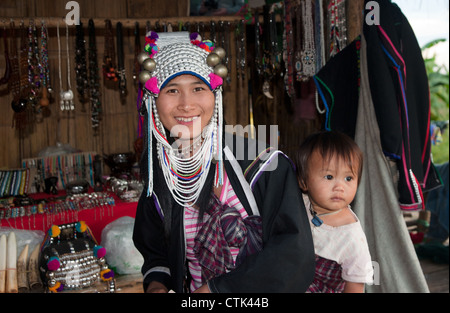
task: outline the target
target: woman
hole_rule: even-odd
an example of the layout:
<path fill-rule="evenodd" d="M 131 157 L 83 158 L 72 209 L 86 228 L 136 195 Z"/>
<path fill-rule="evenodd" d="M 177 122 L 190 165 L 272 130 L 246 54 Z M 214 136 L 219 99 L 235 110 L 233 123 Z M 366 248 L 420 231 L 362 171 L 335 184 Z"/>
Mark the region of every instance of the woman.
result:
<path fill-rule="evenodd" d="M 225 51 L 202 39 L 195 33 L 190 35 L 184 32 L 157 34 L 151 31 L 146 38 L 148 55 L 141 55 L 140 60 L 146 70 L 139 75 L 145 86 L 145 102 L 147 126 L 146 148 L 142 158 L 142 170 L 146 179 L 146 188 L 138 203 L 133 239 L 136 246 L 143 256 L 144 291 L 149 292 L 242 292 L 305 292 L 314 276 L 314 254 L 311 234 L 295 173 L 289 160 L 281 152 L 265 147 L 255 154 L 257 142 L 224 133 L 221 88 L 226 72 L 220 63 Z M 259 155 L 256 159 L 235 156 Z"/>

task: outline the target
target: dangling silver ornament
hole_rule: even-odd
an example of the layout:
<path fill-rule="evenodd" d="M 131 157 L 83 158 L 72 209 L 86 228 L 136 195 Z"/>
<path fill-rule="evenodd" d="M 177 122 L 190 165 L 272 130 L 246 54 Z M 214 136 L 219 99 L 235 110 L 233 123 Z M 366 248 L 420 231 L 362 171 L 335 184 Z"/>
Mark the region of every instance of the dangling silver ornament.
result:
<path fill-rule="evenodd" d="M 150 57 L 147 52 L 144 51 L 139 54 L 138 53 L 137 60 L 141 66 L 145 60 L 149 58 L 150 58 Z"/>
<path fill-rule="evenodd" d="M 214 53 L 210 53 L 207 58 L 206 61 L 208 65 L 208 66 L 213 67 L 220 63 L 220 59 L 219 55 L 213 52 Z"/>
<path fill-rule="evenodd" d="M 153 72 L 156 68 L 156 62 L 151 58 L 147 58 L 142 64 L 144 69 L 150 72 Z"/>
<path fill-rule="evenodd" d="M 226 78 L 228 73 L 228 70 L 226 66 L 222 64 L 218 64 L 214 69 L 214 73 L 223 78 Z"/>
<path fill-rule="evenodd" d="M 144 70 L 139 73 L 139 81 L 143 84 L 145 84 L 151 77 L 151 73 L 148 71 Z"/>
<path fill-rule="evenodd" d="M 226 54 L 226 52 L 224 48 L 220 47 L 215 47 L 213 51 L 213 53 L 217 54 L 221 60 L 222 59 L 225 58 Z"/>

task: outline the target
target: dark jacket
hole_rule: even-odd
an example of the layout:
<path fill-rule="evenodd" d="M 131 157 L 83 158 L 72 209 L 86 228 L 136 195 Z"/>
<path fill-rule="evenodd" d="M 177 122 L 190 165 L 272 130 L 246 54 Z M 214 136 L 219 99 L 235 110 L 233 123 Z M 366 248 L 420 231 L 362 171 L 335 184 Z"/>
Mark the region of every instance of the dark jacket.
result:
<path fill-rule="evenodd" d="M 314 271 L 314 251 L 311 233 L 293 166 L 288 158 L 283 153 L 278 153 L 271 158 L 270 163 L 274 170 L 260 171 L 261 167 L 270 164 L 261 160 L 255 163 L 246 173 L 246 178 L 250 185 L 263 221 L 263 251 L 250 256 L 236 269 L 208 282 L 211 292 L 232 292 L 236 293 L 247 292 L 255 293 L 264 292 L 305 292 L 313 279 Z M 158 197 L 166 186 L 155 186 L 153 196 L 148 198 L 143 192 L 138 204 L 133 237 L 135 245 L 144 257 L 143 272 L 145 289 L 151 281 L 158 281 L 176 292 L 184 292 L 188 275 L 186 267 L 183 208 L 165 197 Z M 232 187 L 249 215 L 252 211 L 243 189 L 229 160 L 224 159 L 225 169 Z M 242 160 L 240 156 L 236 158 L 243 173 L 252 164 L 253 158 Z M 256 141 L 244 139 L 245 150 L 256 152 Z M 225 142 L 230 143 L 229 139 L 233 138 L 233 145 L 228 145 L 236 156 L 236 137 L 229 137 Z M 171 223 L 164 222 L 170 215 Z"/>

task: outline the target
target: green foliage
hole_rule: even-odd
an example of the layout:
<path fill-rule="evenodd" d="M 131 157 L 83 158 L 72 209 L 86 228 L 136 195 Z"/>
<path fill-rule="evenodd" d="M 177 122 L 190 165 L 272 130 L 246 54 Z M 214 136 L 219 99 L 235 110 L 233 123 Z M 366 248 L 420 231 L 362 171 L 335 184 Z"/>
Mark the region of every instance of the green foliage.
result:
<path fill-rule="evenodd" d="M 432 57 L 424 59 L 429 82 L 431 107 L 431 120 L 436 121 L 449 120 L 449 69 L 444 65 L 440 65 L 436 63 L 436 57 L 432 55 Z M 447 41 L 445 39 L 438 39 L 428 43 L 422 47 L 422 52 L 434 46 L 439 43 Z"/>
<path fill-rule="evenodd" d="M 431 121 L 449 121 L 449 69 L 444 65 L 440 65 L 436 63 L 436 57 L 434 54 L 432 57 L 424 59 L 424 60 L 429 82 L 431 109 Z M 441 142 L 432 146 L 432 150 L 433 160 L 435 164 L 447 163 L 449 159 L 449 132 L 447 128 L 443 133 Z M 424 45 L 421 49 L 424 51 L 442 42 L 446 42 L 446 39 L 436 39 Z"/>
<path fill-rule="evenodd" d="M 442 141 L 436 145 L 433 145 L 431 151 L 432 149 L 433 163 L 436 164 L 442 164 L 449 161 L 449 131 L 447 128 L 442 135 Z"/>

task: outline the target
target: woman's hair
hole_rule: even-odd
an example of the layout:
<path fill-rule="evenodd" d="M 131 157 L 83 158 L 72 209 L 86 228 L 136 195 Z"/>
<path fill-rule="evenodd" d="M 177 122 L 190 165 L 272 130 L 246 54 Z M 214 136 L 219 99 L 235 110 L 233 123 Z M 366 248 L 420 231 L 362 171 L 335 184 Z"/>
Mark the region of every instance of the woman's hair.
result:
<path fill-rule="evenodd" d="M 362 152 L 358 146 L 349 136 L 337 131 L 321 131 L 308 136 L 301 145 L 298 152 L 295 156 L 295 160 L 299 182 L 303 185 L 308 177 L 309 161 L 315 151 L 321 155 L 324 162 L 329 162 L 335 155 L 342 160 L 350 167 L 352 171 L 358 178 L 358 185 L 361 179 L 363 164 L 363 156 Z"/>

